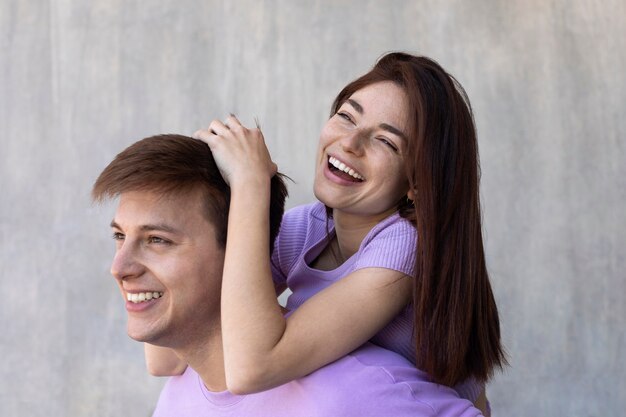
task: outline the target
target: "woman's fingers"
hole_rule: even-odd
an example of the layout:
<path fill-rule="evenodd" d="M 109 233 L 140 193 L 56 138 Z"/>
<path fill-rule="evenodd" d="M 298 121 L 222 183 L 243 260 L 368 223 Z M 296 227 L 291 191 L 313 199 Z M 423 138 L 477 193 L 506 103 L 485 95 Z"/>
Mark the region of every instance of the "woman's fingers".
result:
<path fill-rule="evenodd" d="M 212 121 L 206 129 L 200 129 L 193 133 L 192 137 L 203 141 L 212 147 L 219 138 L 230 139 L 234 136 L 230 130 L 230 126 L 237 127 L 242 127 L 240 122 L 232 115 L 223 122 L 216 119 Z"/>
<path fill-rule="evenodd" d="M 230 128 L 225 123 L 220 120 L 216 120 L 218 119 L 212 121 L 209 125 L 208 130 L 216 135 L 224 137 L 226 137 L 230 136 Z"/>
<path fill-rule="evenodd" d="M 192 138 L 201 140 L 205 142 L 206 143 L 208 143 L 208 141 L 213 139 L 216 135 L 208 130 L 209 129 L 201 129 L 199 130 L 198 130 L 192 134 Z"/>
<path fill-rule="evenodd" d="M 224 121 L 218 120 L 213 120 L 206 129 L 197 130 L 192 136 L 207 143 L 213 152 L 213 156 L 225 180 L 232 186 L 231 180 L 237 183 L 249 181 L 249 177 L 258 178 L 268 175 L 273 176 L 277 171 L 276 164 L 272 161 L 261 131 L 258 127 L 249 129 L 242 125 L 236 116 L 231 114 Z"/>
<path fill-rule="evenodd" d="M 231 113 L 226 119 L 225 119 L 223 124 L 227 127 L 232 130 L 237 130 L 240 128 L 246 129 L 245 128 L 234 114 Z"/>
<path fill-rule="evenodd" d="M 209 141 L 213 141 L 215 140 L 214 136 L 221 137 L 225 139 L 232 139 L 237 138 L 243 140 L 251 136 L 252 132 L 245 128 L 235 116 L 231 114 L 223 121 L 216 119 L 212 121 L 206 129 L 201 129 L 195 132 L 192 137 L 199 139 L 211 144 Z"/>

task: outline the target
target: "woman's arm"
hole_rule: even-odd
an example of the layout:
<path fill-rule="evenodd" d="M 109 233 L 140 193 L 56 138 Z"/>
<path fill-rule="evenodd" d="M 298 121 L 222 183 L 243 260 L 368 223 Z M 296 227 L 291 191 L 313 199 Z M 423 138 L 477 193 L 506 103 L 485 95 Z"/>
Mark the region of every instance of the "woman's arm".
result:
<path fill-rule="evenodd" d="M 266 222 L 261 221 L 267 214 L 256 217 L 250 211 L 259 198 L 247 188 L 239 190 L 235 188 L 232 192 L 228 237 L 222 287 L 222 327 L 227 385 L 232 392 L 241 394 L 269 389 L 305 375 L 347 354 L 371 338 L 400 312 L 410 299 L 411 279 L 402 273 L 380 268 L 368 268 L 354 272 L 312 297 L 285 319 L 279 310 L 273 289 L 268 256 Z"/>
<path fill-rule="evenodd" d="M 248 301 L 247 310 L 237 309 L 237 302 L 223 309 L 223 322 L 225 365 L 228 386 L 231 391 L 241 394 L 265 390 L 304 376 L 349 353 L 370 339 L 396 316 L 407 303 L 410 293 L 410 279 L 402 274 L 387 270 L 370 268 L 353 273 L 312 297 L 285 319 L 281 316 L 270 316 L 271 312 L 258 307 L 263 301 L 260 296 L 253 302 Z M 233 280 L 229 288 L 223 289 L 223 302 L 227 303 L 229 299 L 227 294 L 237 292 L 232 287 L 238 284 Z"/>
<path fill-rule="evenodd" d="M 345 355 L 371 338 L 400 312 L 410 300 L 411 279 L 402 273 L 382 268 L 368 268 L 354 272 L 314 296 L 285 319 L 276 300 L 270 269 L 268 223 L 270 179 L 275 171 L 259 129 L 249 130 L 244 128 L 232 117 L 227 119 L 228 127 L 218 121 L 213 121 L 208 130 L 196 132 L 196 136 L 209 144 L 220 169 L 232 188 L 222 289 L 222 330 L 227 386 L 233 393 L 240 394 L 265 390 L 303 376 Z"/>
<path fill-rule="evenodd" d="M 157 346 L 146 343 L 144 343 L 144 349 L 146 365 L 149 373 L 154 376 L 173 376 L 183 374 L 188 364 L 178 357 L 172 349 Z"/>

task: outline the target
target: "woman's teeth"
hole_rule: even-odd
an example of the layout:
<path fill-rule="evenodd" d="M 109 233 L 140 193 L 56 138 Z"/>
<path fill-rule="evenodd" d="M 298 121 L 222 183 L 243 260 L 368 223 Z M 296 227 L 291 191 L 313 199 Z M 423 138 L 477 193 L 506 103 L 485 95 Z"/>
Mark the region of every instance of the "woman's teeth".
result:
<path fill-rule="evenodd" d="M 329 163 L 339 170 L 340 170 L 348 174 L 354 178 L 363 181 L 364 177 L 353 169 L 347 166 L 342 162 L 331 156 L 330 158 L 329 156 Z"/>
<path fill-rule="evenodd" d="M 133 303 L 139 303 L 151 300 L 160 298 L 163 294 L 162 292 L 158 292 L 153 292 L 131 293 L 127 293 L 127 300 Z"/>

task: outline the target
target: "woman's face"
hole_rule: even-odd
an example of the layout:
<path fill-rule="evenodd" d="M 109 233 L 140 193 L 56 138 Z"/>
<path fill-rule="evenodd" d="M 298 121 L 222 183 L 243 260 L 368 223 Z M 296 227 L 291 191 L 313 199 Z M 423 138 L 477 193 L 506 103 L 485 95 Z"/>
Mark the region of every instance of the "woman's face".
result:
<path fill-rule="evenodd" d="M 404 160 L 407 149 L 407 141 L 408 99 L 403 90 L 391 81 L 372 84 L 357 91 L 343 103 L 335 115 L 328 120 L 321 133 L 319 145 L 314 186 L 315 195 L 322 202 L 336 211 L 382 219 L 395 211 L 400 198 L 408 193 L 408 183 L 404 170 Z"/>

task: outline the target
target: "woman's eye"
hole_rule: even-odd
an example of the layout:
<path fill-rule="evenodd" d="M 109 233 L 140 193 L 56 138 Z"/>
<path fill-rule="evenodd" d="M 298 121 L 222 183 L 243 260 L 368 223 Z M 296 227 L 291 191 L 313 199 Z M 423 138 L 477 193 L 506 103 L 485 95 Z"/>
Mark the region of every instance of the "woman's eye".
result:
<path fill-rule="evenodd" d="M 112 238 L 115 240 L 123 240 L 125 236 L 121 233 L 119 232 L 115 232 L 112 234 Z"/>
<path fill-rule="evenodd" d="M 378 140 L 387 146 L 391 148 L 394 152 L 398 152 L 398 148 L 389 140 L 383 137 L 382 138 L 378 138 Z"/>
<path fill-rule="evenodd" d="M 351 117 L 348 113 L 340 111 L 340 112 L 337 113 L 338 116 L 350 122 L 353 122 Z"/>

